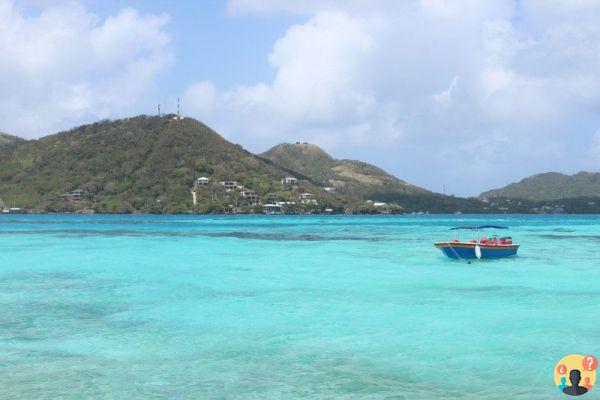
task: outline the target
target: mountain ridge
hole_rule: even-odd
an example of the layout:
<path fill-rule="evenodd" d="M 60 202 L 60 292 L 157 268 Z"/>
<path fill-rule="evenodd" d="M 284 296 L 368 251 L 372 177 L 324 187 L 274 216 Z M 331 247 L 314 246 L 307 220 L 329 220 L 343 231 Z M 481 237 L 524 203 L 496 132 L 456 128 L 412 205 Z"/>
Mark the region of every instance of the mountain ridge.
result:
<path fill-rule="evenodd" d="M 293 165 L 282 165 L 263 155 L 254 155 L 239 145 L 231 143 L 200 121 L 175 115 L 160 116 L 139 116 L 112 121 L 104 120 L 40 138 L 0 147 L 0 201 L 36 212 L 68 212 L 91 211 L 103 213 L 153 212 L 170 213 L 263 212 L 262 204 L 277 203 L 287 213 L 345 212 L 350 213 L 412 212 L 424 211 L 441 212 L 479 212 L 483 204 L 477 200 L 458 198 L 432 193 L 398 179 L 373 165 L 353 160 L 336 160 L 315 146 L 306 145 L 328 168 L 321 177 L 313 171 Z M 298 178 L 298 182 L 291 186 L 284 183 L 286 177 Z"/>
<path fill-rule="evenodd" d="M 105 120 L 85 125 L 34 140 L 27 140 L 5 135 L 7 144 L 0 146 L 0 207 L 6 212 L 8 207 L 23 208 L 32 212 L 162 213 L 254 213 L 271 211 L 289 213 L 420 213 L 508 213 L 551 212 L 562 209 L 566 212 L 600 212 L 600 202 L 586 197 L 552 203 L 529 201 L 511 201 L 500 198 L 489 201 L 483 199 L 454 197 L 432 192 L 406 182 L 369 163 L 347 159 L 336 159 L 317 146 L 306 143 L 281 144 L 260 155 L 255 155 L 237 144 L 231 143 L 200 121 L 172 114 L 164 116 L 139 116 L 111 121 Z"/>
<path fill-rule="evenodd" d="M 60 196 L 79 189 L 83 191 L 87 206 L 100 212 L 128 212 L 133 211 L 181 213 L 218 211 L 229 204 L 245 203 L 238 192 L 224 191 L 214 185 L 220 181 L 237 181 L 239 185 L 262 194 L 278 192 L 287 197 L 281 179 L 290 172 L 249 152 L 242 147 L 227 141 L 203 123 L 190 118 L 139 116 L 120 120 L 96 122 L 35 140 L 22 142 L 16 146 L 4 146 L 0 148 L 0 198 L 24 207 L 46 211 L 66 211 L 81 204 L 62 200 Z M 197 191 L 197 198 L 202 208 L 192 207 L 191 193 L 195 180 L 202 176 L 209 177 L 212 182 L 210 186 Z M 299 184 L 305 191 L 318 192 L 317 186 L 302 176 Z M 322 194 L 326 203 L 329 194 Z"/>
<path fill-rule="evenodd" d="M 25 141 L 26 140 L 17 136 L 11 135 L 0 131 L 0 146 L 2 146 L 14 143 L 21 142 Z"/>
<path fill-rule="evenodd" d="M 493 197 L 500 197 L 518 199 L 524 199 L 536 201 L 591 197 L 600 197 L 600 173 L 582 171 L 571 175 L 557 172 L 549 172 L 537 174 L 524 178 L 517 182 L 512 183 L 503 187 L 486 191 L 480 194 L 480 198 Z"/>
<path fill-rule="evenodd" d="M 371 195 L 375 197 L 382 192 L 406 195 L 425 195 L 433 193 L 423 188 L 407 183 L 378 167 L 362 161 L 347 159 L 335 159 L 325 151 L 316 145 L 307 143 L 281 143 L 259 155 L 271 160 L 278 165 L 297 171 L 309 177 L 323 185 L 333 187 L 341 193 L 361 197 Z"/>

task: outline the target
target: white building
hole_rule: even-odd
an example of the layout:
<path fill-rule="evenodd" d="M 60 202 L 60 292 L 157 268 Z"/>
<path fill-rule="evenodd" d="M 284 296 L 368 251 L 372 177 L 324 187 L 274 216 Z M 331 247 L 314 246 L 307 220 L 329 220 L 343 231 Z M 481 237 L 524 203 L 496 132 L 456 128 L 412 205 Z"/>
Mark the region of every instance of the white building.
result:
<path fill-rule="evenodd" d="M 326 192 L 330 193 L 334 193 L 336 192 L 336 188 L 332 187 L 325 187 L 323 188 Z"/>
<path fill-rule="evenodd" d="M 289 188 L 290 187 L 295 187 L 298 185 L 298 181 L 297 178 L 293 177 L 286 177 L 281 181 L 284 186 Z"/>
<path fill-rule="evenodd" d="M 280 201 L 276 203 L 277 205 L 282 206 L 292 206 L 296 204 L 295 202 L 284 201 Z"/>
<path fill-rule="evenodd" d="M 222 186 L 227 190 L 230 191 L 228 190 L 236 189 L 238 186 L 238 182 L 236 181 L 222 181 L 218 183 Z"/>
<path fill-rule="evenodd" d="M 301 193 L 300 195 L 299 193 L 300 202 L 303 204 L 312 204 L 316 205 L 318 204 L 317 200 L 314 199 L 312 194 L 310 193 Z"/>
<path fill-rule="evenodd" d="M 196 179 L 196 184 L 200 186 L 207 185 L 209 183 L 210 179 L 206 177 L 201 177 Z"/>
<path fill-rule="evenodd" d="M 248 190 L 248 189 L 240 192 L 241 196 L 249 201 L 253 204 L 256 204 L 258 200 L 258 196 L 256 194 L 253 190 Z"/>
<path fill-rule="evenodd" d="M 281 213 L 282 211 L 282 206 L 278 204 L 267 204 L 263 206 L 263 212 L 266 214 L 274 214 Z"/>

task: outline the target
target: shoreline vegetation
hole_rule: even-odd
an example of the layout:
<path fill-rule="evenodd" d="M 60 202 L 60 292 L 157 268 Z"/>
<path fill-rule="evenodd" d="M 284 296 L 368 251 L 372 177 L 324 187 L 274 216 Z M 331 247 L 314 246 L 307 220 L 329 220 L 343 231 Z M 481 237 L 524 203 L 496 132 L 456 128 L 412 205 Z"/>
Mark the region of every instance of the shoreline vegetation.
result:
<path fill-rule="evenodd" d="M 252 154 L 239 145 L 229 142 L 200 122 L 174 114 L 161 116 L 140 116 L 114 121 L 105 120 L 34 140 L 25 140 L 4 134 L 0 145 L 0 211 L 4 214 L 28 213 L 37 214 L 197 214 L 347 214 L 352 215 L 387 214 L 600 214 L 600 197 L 592 195 L 600 174 L 581 173 L 573 176 L 587 189 L 586 196 L 548 199 L 503 197 L 501 188 L 487 193 L 498 195 L 463 198 L 435 193 L 403 181 L 373 165 L 353 160 L 336 160 L 316 146 L 307 143 L 281 144 L 260 155 Z M 546 176 L 541 184 L 556 196 L 561 193 L 551 189 L 551 180 L 557 178 L 564 187 L 567 176 Z M 510 187 L 510 193 L 527 194 L 520 183 Z M 539 178 L 521 181 L 539 191 Z"/>
<path fill-rule="evenodd" d="M 88 210 L 81 212 L 40 212 L 25 210 L 19 212 L 0 212 L 0 217 L 5 216 L 27 215 L 34 216 L 70 215 L 75 216 L 141 216 L 215 216 L 256 216 L 279 217 L 309 216 L 322 217 L 326 216 L 339 217 L 350 217 L 354 216 L 377 217 L 394 216 L 403 217 L 426 216 L 462 216 L 466 217 L 473 216 L 550 216 L 554 215 L 559 216 L 598 216 L 600 213 L 504 213 L 500 214 L 488 213 L 458 214 L 436 213 L 398 213 L 394 214 L 388 213 L 364 213 L 360 214 L 340 213 L 316 214 L 318 213 L 302 214 L 290 214 L 282 213 L 278 214 L 258 213 L 189 213 L 185 214 L 177 213 L 148 213 L 142 212 L 120 213 L 97 213 L 92 210 Z"/>
<path fill-rule="evenodd" d="M 217 208 L 204 211 L 192 210 L 185 212 L 175 210 L 171 211 L 158 208 L 150 210 L 140 210 L 132 209 L 112 211 L 98 210 L 88 207 L 86 200 L 76 201 L 70 201 L 58 210 L 50 210 L 30 209 L 22 207 L 3 207 L 0 198 L 0 215 L 19 214 L 58 215 L 198 215 L 336 215 L 454 215 L 556 215 L 564 214 L 575 215 L 595 215 L 600 214 L 598 207 L 588 203 L 596 203 L 595 198 L 587 199 L 569 199 L 559 202 L 544 202 L 516 201 L 509 199 L 498 199 L 488 200 L 491 206 L 482 211 L 474 211 L 468 212 L 456 211 L 452 212 L 421 210 L 407 211 L 396 204 L 386 204 L 385 208 L 381 206 L 374 206 L 368 203 L 360 208 L 346 208 L 342 209 L 318 208 L 318 202 L 312 207 L 304 208 L 302 204 L 291 206 L 283 206 L 281 210 L 271 211 L 266 208 L 273 204 L 260 204 L 221 209 Z M 513 206 L 512 211 L 508 211 L 504 204 Z"/>

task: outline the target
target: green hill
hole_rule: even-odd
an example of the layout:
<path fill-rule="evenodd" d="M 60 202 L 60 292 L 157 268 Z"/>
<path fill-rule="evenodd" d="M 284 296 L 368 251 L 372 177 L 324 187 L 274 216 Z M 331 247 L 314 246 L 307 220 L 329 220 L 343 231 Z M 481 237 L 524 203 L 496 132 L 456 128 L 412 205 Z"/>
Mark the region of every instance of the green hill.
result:
<path fill-rule="evenodd" d="M 379 168 L 370 164 L 358 161 L 345 159 L 339 160 L 335 159 L 316 145 L 304 143 L 289 144 L 283 142 L 260 155 L 283 167 L 297 171 L 309 177 L 314 181 L 324 186 L 333 187 L 340 193 L 366 198 L 383 194 L 420 195 L 433 194 L 426 190 L 410 184 L 391 175 Z"/>
<path fill-rule="evenodd" d="M 265 158 L 284 168 L 297 171 L 322 186 L 335 188 L 337 194 L 354 201 L 371 200 L 398 204 L 405 212 L 426 211 L 441 213 L 466 212 L 489 212 L 479 200 L 454 197 L 431 192 L 397 178 L 374 165 L 355 160 L 335 159 L 316 145 L 305 143 L 298 143 L 294 144 L 282 143 L 261 154 Z"/>
<path fill-rule="evenodd" d="M 535 175 L 524 179 L 517 183 L 513 183 L 501 188 L 488 191 L 481 194 L 480 197 L 497 197 L 527 199 L 537 201 L 554 200 L 574 198 L 583 198 L 600 197 L 600 173 L 580 172 L 573 175 L 552 172 Z"/>
<path fill-rule="evenodd" d="M 232 204 L 244 207 L 250 207 L 247 201 L 239 196 L 239 191 L 225 191 L 217 182 L 224 180 L 236 181 L 262 196 L 271 193 L 279 193 L 282 200 L 295 199 L 297 195 L 286 190 L 280 182 L 290 172 L 250 153 L 238 145 L 230 143 L 202 123 L 189 118 L 175 120 L 172 116 L 160 117 L 141 116 L 122 120 L 99 122 L 35 140 L 21 142 L 17 146 L 0 146 L 0 198 L 6 203 L 41 211 L 66 211 L 83 208 L 93 209 L 102 212 L 129 212 L 134 211 L 157 212 L 215 212 Z M 210 184 L 197 189 L 198 207 L 193 207 L 191 192 L 195 179 L 202 176 L 210 178 Z M 318 189 L 308 180 L 300 178 L 301 189 L 318 194 Z M 83 191 L 82 200 L 78 201 L 62 196 L 77 190 Z M 327 201 L 328 194 L 323 194 L 323 203 Z"/>
<path fill-rule="evenodd" d="M 262 212 L 260 205 L 279 201 L 295 203 L 284 206 L 286 212 L 299 213 L 323 212 L 326 208 L 353 213 L 378 213 L 389 209 L 384 205 L 376 205 L 368 200 L 390 203 L 391 212 L 472 213 L 512 212 L 515 206 L 519 212 L 526 212 L 537 205 L 526 203 L 485 203 L 477 199 L 467 199 L 433 193 L 403 181 L 370 164 L 352 160 L 336 160 L 316 146 L 307 144 L 281 144 L 258 157 L 238 145 L 229 142 L 199 121 L 169 115 L 161 117 L 140 116 L 121 120 L 97 122 L 36 140 L 21 140 L 3 135 L 5 145 L 0 146 L 0 204 L 22 207 L 35 212 L 75 212 L 89 210 L 106 213 L 148 212 L 165 213 Z M 286 187 L 281 180 L 290 176 L 298 178 L 298 186 Z M 222 181 L 237 181 L 237 188 L 229 190 L 218 183 Z M 201 177 L 209 178 L 209 184 L 200 185 L 197 180 Z M 304 191 L 310 193 L 312 197 L 303 196 Z"/>

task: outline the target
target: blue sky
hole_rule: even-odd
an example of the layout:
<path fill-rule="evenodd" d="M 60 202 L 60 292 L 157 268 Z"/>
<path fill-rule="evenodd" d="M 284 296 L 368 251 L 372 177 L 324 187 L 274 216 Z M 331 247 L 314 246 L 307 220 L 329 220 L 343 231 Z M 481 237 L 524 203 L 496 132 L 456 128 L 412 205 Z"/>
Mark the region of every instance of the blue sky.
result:
<path fill-rule="evenodd" d="M 125 8 L 132 8 L 144 15 L 168 15 L 169 23 L 162 29 L 170 35 L 169 49 L 175 54 L 175 62 L 162 72 L 156 82 L 165 98 L 159 101 L 175 103 L 177 96 L 181 94 L 190 82 L 207 79 L 224 88 L 233 88 L 240 85 L 251 84 L 259 80 L 271 80 L 276 72 L 269 65 L 267 57 L 276 40 L 285 34 L 288 27 L 303 20 L 301 16 L 289 15 L 279 15 L 275 18 L 265 18 L 261 16 L 236 16 L 228 11 L 227 2 L 216 0 L 188 1 L 150 0 L 123 1 L 119 0 L 57 1 L 32 1 L 12 2 L 28 16 L 34 18 L 50 6 L 75 4 L 84 5 L 86 10 L 103 19 L 116 15 Z"/>
<path fill-rule="evenodd" d="M 600 171 L 600 2 L 589 0 L 474 1 L 416 0 L 306 0 L 150 1 L 0 0 L 0 130 L 32 139 L 95 120 L 154 113 L 159 102 L 164 111 L 174 111 L 177 97 L 182 99 L 182 113 L 204 121 L 228 139 L 259 153 L 278 143 L 300 140 L 316 143 L 336 157 L 358 159 L 376 164 L 404 180 L 437 191 L 471 196 L 543 171 Z"/>
<path fill-rule="evenodd" d="M 265 18 L 257 16 L 237 17 L 228 13 L 226 2 L 216 0 L 196 1 L 139 1 L 89 1 L 88 10 L 104 17 L 116 14 L 126 5 L 146 14 L 168 13 L 171 21 L 164 29 L 171 35 L 172 47 L 176 57 L 176 61 L 160 81 L 161 90 L 165 93 L 176 94 L 183 91 L 190 82 L 209 78 L 217 85 L 225 88 L 254 83 L 258 80 L 271 80 L 275 73 L 270 67 L 266 56 L 277 39 L 285 34 L 286 29 L 291 25 L 302 21 L 302 18 L 291 16 L 280 16 L 276 18 Z"/>

